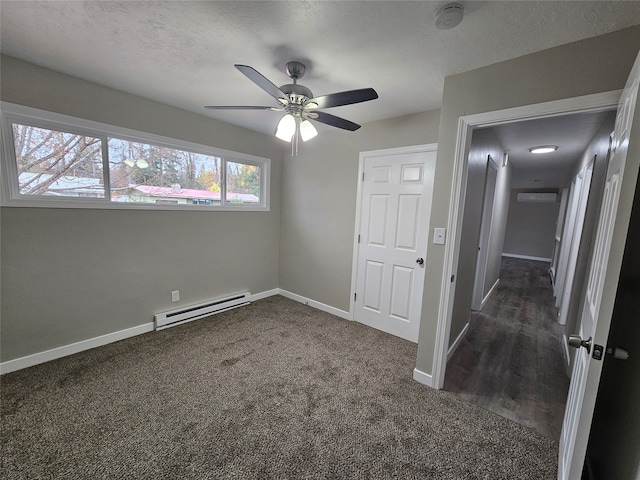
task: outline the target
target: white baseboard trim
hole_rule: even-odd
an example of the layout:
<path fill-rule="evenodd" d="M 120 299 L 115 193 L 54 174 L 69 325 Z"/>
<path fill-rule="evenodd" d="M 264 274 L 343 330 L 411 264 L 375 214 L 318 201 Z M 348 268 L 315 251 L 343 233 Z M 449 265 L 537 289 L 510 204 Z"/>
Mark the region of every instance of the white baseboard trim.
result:
<path fill-rule="evenodd" d="M 481 304 L 481 308 L 484 307 L 484 306 L 490 297 L 493 292 L 497 287 L 500 282 L 500 281 L 499 277 L 486 295 L 482 300 Z"/>
<path fill-rule="evenodd" d="M 468 322 L 462 330 L 449 349 L 447 353 L 447 361 L 449 361 L 462 341 L 466 335 L 470 327 L 470 323 Z"/>
<path fill-rule="evenodd" d="M 0 375 L 26 368 L 87 350 L 105 345 L 134 336 L 154 331 L 154 323 L 150 323 L 103 335 L 41 352 L 0 363 Z M 274 289 L 250 295 L 250 301 L 254 301 L 280 294 L 280 289 Z"/>
<path fill-rule="evenodd" d="M 413 379 L 419 383 L 420 383 L 433 388 L 433 380 L 432 375 L 430 375 L 421 371 L 416 368 L 414 368 L 413 375 Z"/>
<path fill-rule="evenodd" d="M 34 354 L 0 363 L 0 374 L 8 373 L 43 363 L 101 346 L 145 333 L 153 332 L 154 328 L 153 321 L 146 324 L 107 334 L 55 348 Z"/>
<path fill-rule="evenodd" d="M 504 257 L 508 257 L 522 259 L 538 261 L 551 262 L 551 258 L 538 257 L 534 256 L 530 256 L 507 253 L 502 253 L 503 258 Z"/>
<path fill-rule="evenodd" d="M 250 297 L 250 301 L 255 301 L 274 296 L 279 294 L 279 289 L 277 288 L 275 289 L 274 289 L 262 292 L 256 294 L 252 294 Z"/>
<path fill-rule="evenodd" d="M 331 306 L 288 291 L 283 289 L 279 289 L 279 294 L 285 297 L 303 304 L 310 306 L 317 309 L 337 316 L 347 320 L 353 320 L 353 317 L 351 313 Z"/>

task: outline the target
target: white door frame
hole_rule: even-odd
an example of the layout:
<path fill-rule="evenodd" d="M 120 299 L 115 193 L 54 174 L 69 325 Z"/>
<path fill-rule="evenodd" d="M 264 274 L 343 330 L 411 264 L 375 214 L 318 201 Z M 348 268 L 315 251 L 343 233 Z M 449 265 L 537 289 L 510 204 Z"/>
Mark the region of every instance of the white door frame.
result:
<path fill-rule="evenodd" d="M 495 111 L 459 117 L 457 135 L 448 224 L 450 241 L 445 246 L 444 266 L 443 270 L 433 363 L 432 387 L 442 389 L 444 383 L 455 291 L 455 283 L 451 283 L 451 277 L 457 270 L 460 246 L 464 203 L 466 192 L 469 147 L 473 130 L 477 128 L 495 126 L 512 122 L 586 112 L 594 112 L 617 109 L 622 90 L 613 91 Z"/>
<path fill-rule="evenodd" d="M 362 195 L 363 183 L 361 180 L 364 173 L 364 165 L 365 159 L 369 157 L 395 155 L 437 151 L 437 143 L 425 144 L 368 151 L 360 151 L 357 181 L 356 215 L 354 229 L 354 240 L 352 257 L 351 286 L 351 295 L 349 313 L 349 320 L 355 320 L 355 302 L 354 293 L 356 293 L 359 249 L 358 238 L 360 230 L 362 202 Z"/>

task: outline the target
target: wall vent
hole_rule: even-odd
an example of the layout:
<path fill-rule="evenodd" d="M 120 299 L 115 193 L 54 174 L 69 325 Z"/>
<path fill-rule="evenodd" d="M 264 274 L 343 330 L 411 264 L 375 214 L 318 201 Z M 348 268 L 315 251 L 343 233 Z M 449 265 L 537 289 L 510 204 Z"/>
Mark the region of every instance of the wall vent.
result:
<path fill-rule="evenodd" d="M 517 194 L 517 203 L 552 203 L 556 202 L 557 194 L 555 193 L 531 193 L 521 192 Z"/>
<path fill-rule="evenodd" d="M 250 302 L 250 292 L 245 292 L 227 297 L 209 301 L 194 305 L 184 307 L 180 309 L 173 310 L 160 313 L 154 315 L 155 330 L 160 330 L 205 317 L 215 313 L 219 313 L 230 309 L 249 304 Z"/>

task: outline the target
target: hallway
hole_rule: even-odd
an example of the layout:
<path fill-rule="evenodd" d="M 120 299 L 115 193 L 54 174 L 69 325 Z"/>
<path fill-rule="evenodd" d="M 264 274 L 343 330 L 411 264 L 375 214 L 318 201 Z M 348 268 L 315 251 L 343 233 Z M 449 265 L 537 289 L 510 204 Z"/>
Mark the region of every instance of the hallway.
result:
<path fill-rule="evenodd" d="M 507 257 L 503 257 L 500 275 L 500 282 L 481 312 L 471 312 L 469 331 L 448 363 L 445 378 L 444 389 L 454 393 L 465 400 L 533 429 L 555 440 L 559 440 L 569 383 L 565 370 L 561 341 L 563 327 L 557 323 L 557 309 L 554 305 L 553 290 L 549 280 L 548 263 Z"/>

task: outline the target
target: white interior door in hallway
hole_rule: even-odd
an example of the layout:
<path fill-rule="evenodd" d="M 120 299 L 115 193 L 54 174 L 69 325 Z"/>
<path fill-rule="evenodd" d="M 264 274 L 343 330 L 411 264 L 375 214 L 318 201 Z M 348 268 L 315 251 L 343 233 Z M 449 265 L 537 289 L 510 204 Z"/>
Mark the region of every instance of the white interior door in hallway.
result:
<path fill-rule="evenodd" d="M 483 206 L 479 239 L 472 303 L 472 310 L 480 311 L 488 298 L 488 293 L 485 295 L 486 285 L 486 278 L 489 255 L 489 245 L 492 231 L 493 221 L 493 212 L 498 169 L 490 155 L 487 161 L 487 171 L 485 181 L 485 190 L 483 200 Z"/>
<path fill-rule="evenodd" d="M 587 280 L 582 312 L 577 334 L 583 342 L 575 356 L 560 443 L 558 478 L 562 480 L 577 480 L 581 477 L 602 368 L 604 354 L 602 350 L 606 348 L 632 208 L 640 163 L 640 110 L 636 106 L 640 76 L 640 54 L 632 70 L 619 103 L 612 143 L 612 150 L 606 176 L 606 181 Z"/>
<path fill-rule="evenodd" d="M 369 326 L 417 343 L 424 281 L 424 266 L 427 253 L 427 240 L 432 198 L 436 155 L 436 145 L 427 145 L 360 153 L 360 173 L 359 204 L 356 234 L 357 261 L 355 267 L 355 293 L 353 301 L 354 320 Z"/>
<path fill-rule="evenodd" d="M 561 244 L 561 257 L 563 250 L 567 249 L 567 258 L 565 266 L 563 285 L 561 289 L 561 297 L 557 299 L 556 306 L 559 306 L 558 320 L 561 325 L 566 325 L 570 302 L 574 289 L 574 281 L 578 281 L 575 276 L 580 246 L 583 234 L 583 230 L 593 171 L 593 158 L 591 163 L 582 170 L 578 175 L 580 178 L 580 190 L 575 213 L 573 232 L 567 236 L 567 244 Z"/>

